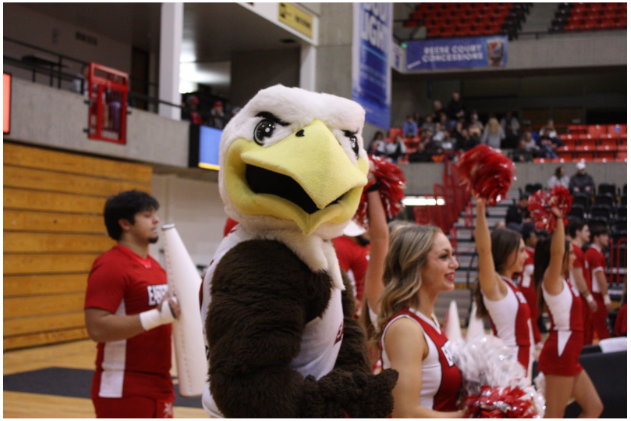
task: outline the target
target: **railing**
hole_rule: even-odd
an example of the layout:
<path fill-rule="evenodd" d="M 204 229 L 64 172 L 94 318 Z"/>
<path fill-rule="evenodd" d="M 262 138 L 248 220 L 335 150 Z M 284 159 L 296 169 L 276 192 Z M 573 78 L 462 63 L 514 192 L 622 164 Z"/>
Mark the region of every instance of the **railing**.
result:
<path fill-rule="evenodd" d="M 77 80 L 81 81 L 80 93 L 83 94 L 86 89 L 86 82 L 82 75 L 65 72 L 61 69 L 69 67 L 64 64 L 70 62 L 82 67 L 89 65 L 89 62 L 49 50 L 8 37 L 4 36 L 3 40 L 7 42 L 47 54 L 55 58 L 51 60 L 31 55 L 27 55 L 19 59 L 5 55 L 3 55 L 3 64 L 32 71 L 32 81 L 36 83 L 36 76 L 39 74 L 49 76 L 49 86 L 53 87 L 56 81 L 56 85 L 58 89 L 62 89 L 62 81 L 73 82 Z M 155 104 L 162 104 L 173 107 L 183 109 L 182 105 L 163 100 L 151 95 L 146 95 L 130 91 L 129 96 L 132 103 L 137 100 Z M 135 83 L 145 84 L 157 92 L 158 84 L 142 79 L 130 77 L 132 84 Z"/>

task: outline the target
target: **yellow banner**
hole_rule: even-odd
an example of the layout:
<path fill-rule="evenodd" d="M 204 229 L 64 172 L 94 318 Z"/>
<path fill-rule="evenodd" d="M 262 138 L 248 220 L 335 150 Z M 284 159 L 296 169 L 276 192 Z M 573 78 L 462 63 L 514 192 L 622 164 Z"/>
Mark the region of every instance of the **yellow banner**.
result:
<path fill-rule="evenodd" d="M 310 38 L 313 36 L 313 17 L 297 7 L 289 3 L 279 3 L 279 20 L 294 29 Z"/>

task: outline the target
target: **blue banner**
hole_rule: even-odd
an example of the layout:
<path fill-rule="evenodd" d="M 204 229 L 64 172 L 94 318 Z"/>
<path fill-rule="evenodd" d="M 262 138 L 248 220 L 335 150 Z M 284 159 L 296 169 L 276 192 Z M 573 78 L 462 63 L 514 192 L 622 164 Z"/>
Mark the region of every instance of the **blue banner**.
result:
<path fill-rule="evenodd" d="M 506 66 L 508 40 L 508 36 L 493 36 L 489 37 L 438 39 L 419 41 L 408 41 L 407 46 L 406 70 L 411 71 L 417 70 L 438 69 L 484 67 L 501 67 Z"/>
<path fill-rule="evenodd" d="M 202 125 L 199 125 L 199 159 L 198 166 L 202 168 L 219 170 L 219 156 L 220 142 L 222 134 L 221 130 Z"/>
<path fill-rule="evenodd" d="M 386 130 L 390 129 L 391 83 L 391 65 L 390 61 L 392 38 L 392 12 L 393 8 L 391 3 L 354 3 L 353 47 L 352 56 L 352 99 L 362 105 L 366 111 L 366 122 Z"/>

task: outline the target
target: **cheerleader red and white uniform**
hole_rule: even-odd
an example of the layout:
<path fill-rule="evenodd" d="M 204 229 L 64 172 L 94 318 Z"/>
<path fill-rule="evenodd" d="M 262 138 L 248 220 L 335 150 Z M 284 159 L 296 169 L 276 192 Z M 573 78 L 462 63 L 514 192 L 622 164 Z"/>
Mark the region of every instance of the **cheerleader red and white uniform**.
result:
<path fill-rule="evenodd" d="M 505 297 L 496 301 L 489 300 L 482 294 L 484 304 L 489 314 L 492 330 L 494 335 L 501 339 L 508 348 L 512 349 L 517 360 L 525 369 L 528 382 L 532 381 L 532 364 L 535 356 L 533 332 L 532 328 L 530 308 L 526 299 L 522 293 L 516 288 L 511 280 L 502 276 L 502 279 L 505 283 L 507 287 L 507 293 Z"/>
<path fill-rule="evenodd" d="M 587 282 L 598 307 L 596 313 L 591 315 L 591 320 L 592 336 L 594 329 L 600 340 L 611 337 L 607 323 L 608 314 L 600 287 L 595 274 L 600 271 L 604 272 L 607 266 L 606 259 L 600 248 L 593 244 L 585 251 L 585 259 L 588 269 L 588 278 Z M 591 344 L 592 337 L 588 338 Z"/>
<path fill-rule="evenodd" d="M 567 280 L 563 280 L 563 289 L 560 294 L 554 295 L 547 293 L 544 286 L 543 291 L 544 299 L 547 305 L 551 320 L 550 334 L 540 354 L 538 369 L 546 375 L 551 374 L 565 376 L 575 376 L 581 372 L 582 368 L 578 361 L 583 345 L 583 333 L 582 304 L 579 292 Z"/>
<path fill-rule="evenodd" d="M 419 405 L 439 411 L 458 411 L 457 399 L 462 380 L 461 372 L 455 364 L 447 346 L 448 340 L 446 336 L 441 330 L 437 321 L 428 318 L 419 312 L 411 308 L 404 308 L 391 318 L 385 328 L 381 340 L 383 369 L 391 368 L 391 364 L 386 352 L 384 340 L 387 330 L 395 320 L 405 317 L 413 320 L 421 326 L 429 351 L 427 356 L 422 363 L 422 383 Z"/>
<path fill-rule="evenodd" d="M 541 340 L 541 335 L 537 323 L 539 315 L 537 300 L 533 279 L 534 267 L 534 249 L 530 247 L 525 247 L 528 257 L 525 262 L 523 271 L 520 277 L 519 288 L 529 305 L 531 314 L 531 324 L 533 331 L 534 342 L 538 344 Z"/>
<path fill-rule="evenodd" d="M 593 336 L 592 322 L 591 317 L 592 317 L 590 309 L 586 299 L 581 295 L 582 307 L 583 331 L 583 337 L 584 345 L 591 345 Z M 591 292 L 591 277 L 589 277 L 589 267 L 585 259 L 585 256 L 581 248 L 574 244 L 570 244 L 572 245 L 575 256 L 573 268 L 581 268 L 584 280 L 585 280 L 587 290 Z M 578 288 L 572 272 L 570 270 L 569 279 L 570 284 L 578 290 Z"/>

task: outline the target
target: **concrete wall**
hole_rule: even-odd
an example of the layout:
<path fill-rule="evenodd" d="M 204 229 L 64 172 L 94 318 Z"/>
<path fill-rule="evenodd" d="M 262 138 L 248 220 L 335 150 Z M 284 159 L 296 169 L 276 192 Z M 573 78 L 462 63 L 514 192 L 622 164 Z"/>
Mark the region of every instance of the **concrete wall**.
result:
<path fill-rule="evenodd" d="M 223 203 L 219 197 L 218 183 L 187 179 L 174 175 L 154 174 L 152 182 L 152 195 L 157 199 L 161 206 L 157 213 L 161 225 L 174 223 L 193 261 L 197 265 L 205 266 L 209 264 L 223 236 L 223 230 L 227 217 L 223 209 Z M 158 242 L 150 247 L 150 252 L 164 267 L 164 259 L 162 237 Z"/>
<path fill-rule="evenodd" d="M 352 85 L 352 42 L 353 20 L 353 5 L 349 3 L 322 3 L 321 7 L 319 40 L 317 51 L 316 76 L 316 91 L 329 93 L 351 99 Z"/>
<path fill-rule="evenodd" d="M 188 123 L 164 118 L 152 113 L 134 109 L 128 119 L 127 145 L 120 145 L 109 142 L 89 140 L 84 130 L 88 124 L 88 107 L 83 96 L 70 92 L 14 78 L 12 96 L 11 134 L 3 137 L 22 142 L 98 155 L 139 161 L 151 164 L 160 164 L 186 168 L 188 161 Z"/>
<path fill-rule="evenodd" d="M 418 195 L 433 194 L 433 187 L 434 183 L 442 184 L 443 165 L 431 163 L 416 163 L 402 166 L 406 179 L 405 195 Z M 560 165 L 564 167 L 566 173 L 570 178 L 576 171 L 576 163 L 553 164 L 516 163 L 516 179 L 511 186 L 511 190 L 515 191 L 519 188 L 523 189 L 527 183 L 542 183 L 545 187 L 549 179 L 554 173 L 555 169 Z M 586 163 L 586 170 L 593 178 L 597 187 L 599 183 L 608 182 L 621 186 L 627 181 L 627 163 L 614 163 Z"/>
<path fill-rule="evenodd" d="M 300 80 L 300 47 L 293 49 L 235 52 L 231 55 L 230 98 L 233 105 L 242 107 L 261 89 L 278 84 L 282 84 L 289 87 L 298 87 Z"/>
<path fill-rule="evenodd" d="M 132 46 L 111 39 L 91 31 L 87 28 L 79 27 L 56 18 L 39 13 L 24 6 L 15 4 L 3 4 L 3 35 L 11 38 L 84 61 L 93 61 L 129 73 L 131 69 Z M 56 61 L 55 57 L 14 44 L 4 40 L 4 55 L 19 59 L 24 55 L 32 54 L 38 57 Z M 97 38 L 98 44 L 94 45 L 75 39 L 76 31 Z M 63 71 L 72 74 L 80 72 L 80 65 L 71 62 L 67 62 L 68 67 Z M 31 72 L 24 70 L 11 70 L 15 74 L 24 73 L 28 79 Z M 46 76 L 39 76 L 42 80 L 46 80 Z"/>

